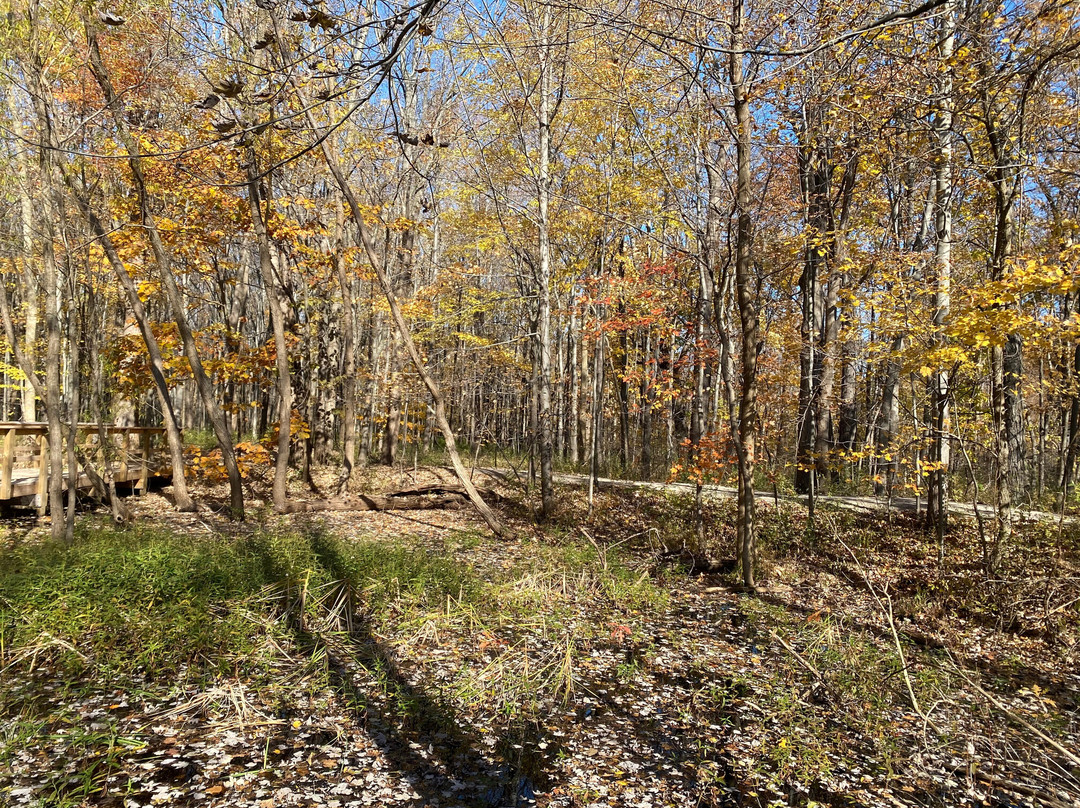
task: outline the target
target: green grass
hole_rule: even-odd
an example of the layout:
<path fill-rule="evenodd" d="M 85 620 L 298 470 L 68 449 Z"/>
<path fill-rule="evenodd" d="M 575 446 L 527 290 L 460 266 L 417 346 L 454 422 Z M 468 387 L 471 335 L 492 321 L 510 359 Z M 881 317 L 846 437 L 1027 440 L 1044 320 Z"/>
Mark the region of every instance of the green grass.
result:
<path fill-rule="evenodd" d="M 215 539 L 186 537 L 153 530 L 123 531 L 82 526 L 71 548 L 48 544 L 21 548 L 0 560 L 0 630 L 3 634 L 6 665 L 19 656 L 33 663 L 53 658 L 70 668 L 92 667 L 105 671 L 143 668 L 171 676 L 179 667 L 218 649 L 233 647 L 237 641 L 230 620 L 210 619 L 213 608 L 252 595 L 265 583 L 261 560 L 248 546 Z"/>
<path fill-rule="evenodd" d="M 38 796 L 46 806 L 76 806 L 101 795 L 107 776 L 121 770 L 121 760 L 143 741 L 120 735 L 112 716 L 90 725 L 67 704 L 90 703 L 115 686 L 142 693 L 159 704 L 184 682 L 198 686 L 191 708 L 231 718 L 255 717 L 251 710 L 290 710 L 299 697 L 326 693 L 330 682 L 325 641 L 343 627 L 342 617 L 377 622 L 401 622 L 436 610 L 450 598 L 467 606 L 482 595 L 481 582 L 469 567 L 396 540 L 342 542 L 315 523 L 302 530 L 260 527 L 240 538 L 209 534 L 188 535 L 140 526 L 125 530 L 84 519 L 71 546 L 43 543 L 22 545 L 0 559 L 0 770 L 28 743 L 57 745 L 65 750 L 64 762 L 42 776 Z M 242 715 L 231 693 L 258 692 L 258 705 Z M 402 715 L 424 710 L 408 702 L 403 692 L 398 709 Z M 40 688 L 41 674 L 52 684 Z"/>
<path fill-rule="evenodd" d="M 444 603 L 447 596 L 468 599 L 477 595 L 479 585 L 467 569 L 421 550 L 377 542 L 343 543 L 317 527 L 303 532 L 267 530 L 239 539 L 210 535 L 185 535 L 143 527 L 127 530 L 82 524 L 70 548 L 51 544 L 27 545 L 0 558 L 0 663 L 31 666 L 54 660 L 70 672 L 92 671 L 100 675 L 146 670 L 166 679 L 191 666 L 211 669 L 225 659 L 251 651 L 260 643 L 259 632 L 248 614 L 279 608 L 267 591 L 320 593 L 341 582 L 363 595 L 363 609 L 378 613 L 394 601 L 422 606 Z M 306 605 L 317 608 L 314 596 Z"/>

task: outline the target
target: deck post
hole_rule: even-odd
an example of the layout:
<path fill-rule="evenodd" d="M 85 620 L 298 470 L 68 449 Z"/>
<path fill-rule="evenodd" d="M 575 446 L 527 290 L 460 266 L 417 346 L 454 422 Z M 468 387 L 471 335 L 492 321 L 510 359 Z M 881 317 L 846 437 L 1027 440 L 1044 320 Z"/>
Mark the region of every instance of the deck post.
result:
<path fill-rule="evenodd" d="M 37 511 L 39 516 L 44 516 L 48 508 L 49 474 L 50 468 L 48 446 L 48 434 L 44 431 L 39 437 L 39 461 L 37 487 Z"/>
<path fill-rule="evenodd" d="M 104 443 L 101 439 L 100 432 L 96 433 L 97 441 L 97 446 L 96 455 L 98 467 L 101 469 L 101 473 L 104 479 L 108 479 L 106 476 L 110 471 L 107 465 L 108 460 L 106 452 L 106 444 L 108 441 L 108 436 L 106 434 Z"/>
<path fill-rule="evenodd" d="M 140 435 L 141 450 L 140 469 L 140 475 L 137 487 L 140 492 L 145 494 L 148 489 L 149 469 L 151 442 L 151 433 L 148 431 L 143 431 Z"/>
<path fill-rule="evenodd" d="M 121 433 L 121 439 L 118 468 L 114 478 L 117 481 L 129 481 L 129 467 L 128 469 L 129 457 L 128 444 L 130 435 L 129 430 L 125 429 Z"/>
<path fill-rule="evenodd" d="M 2 453 L 0 460 L 0 500 L 10 500 L 12 496 L 16 433 L 16 428 L 9 428 L 5 434 Z"/>

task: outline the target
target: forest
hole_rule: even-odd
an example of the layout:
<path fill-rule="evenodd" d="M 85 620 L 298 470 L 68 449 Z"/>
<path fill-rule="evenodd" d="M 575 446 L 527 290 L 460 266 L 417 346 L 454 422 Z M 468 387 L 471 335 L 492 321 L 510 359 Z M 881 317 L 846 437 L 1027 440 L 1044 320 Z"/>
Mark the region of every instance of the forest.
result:
<path fill-rule="evenodd" d="M 1080 174 L 1080 12 L 1075 0 L 417 0 L 84 0 L 0 2 L 0 408 L 0 805 L 110 805 L 688 805 L 1077 805 L 1080 795 Z"/>

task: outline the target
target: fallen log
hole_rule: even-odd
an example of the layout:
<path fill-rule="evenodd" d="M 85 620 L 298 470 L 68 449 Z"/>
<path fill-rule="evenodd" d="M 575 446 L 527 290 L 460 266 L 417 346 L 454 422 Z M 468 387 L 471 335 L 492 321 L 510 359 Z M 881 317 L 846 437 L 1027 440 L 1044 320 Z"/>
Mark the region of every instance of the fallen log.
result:
<path fill-rule="evenodd" d="M 287 502 L 284 513 L 301 513 L 327 511 L 368 511 L 458 509 L 465 507 L 469 502 L 467 493 L 462 486 L 436 484 L 392 491 L 381 495 L 365 494 L 339 497 L 311 502 Z M 478 493 L 486 500 L 500 501 L 503 497 L 490 489 L 479 489 Z"/>
<path fill-rule="evenodd" d="M 452 483 L 434 483 L 395 490 L 395 491 L 386 492 L 384 496 L 391 497 L 399 497 L 454 494 L 467 497 L 467 493 L 463 486 Z M 477 491 L 485 501 L 494 502 L 503 502 L 506 498 L 495 490 L 477 487 Z"/>

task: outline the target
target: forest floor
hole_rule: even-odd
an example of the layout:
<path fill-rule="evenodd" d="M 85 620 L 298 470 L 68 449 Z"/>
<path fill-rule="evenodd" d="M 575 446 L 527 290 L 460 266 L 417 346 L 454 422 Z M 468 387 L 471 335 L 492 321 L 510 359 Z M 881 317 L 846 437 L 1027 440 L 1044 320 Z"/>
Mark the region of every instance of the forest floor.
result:
<path fill-rule="evenodd" d="M 699 547 L 686 494 L 606 487 L 589 512 L 581 489 L 566 487 L 556 517 L 537 527 L 530 499 L 506 487 L 504 513 L 517 538 L 496 541 L 468 509 L 276 515 L 258 506 L 241 525 L 205 509 L 195 515 L 174 513 L 164 491 L 137 500 L 135 525 L 116 529 L 97 514 L 84 515 L 72 549 L 47 546 L 36 520 L 7 522 L 0 573 L 0 804 L 15 806 L 525 806 L 1000 806 L 1080 804 L 1080 532 L 1072 524 L 1025 523 L 994 577 L 983 574 L 977 530 L 960 522 L 939 549 L 909 514 L 854 513 L 824 504 L 811 527 L 801 506 L 785 502 L 761 514 L 761 591 L 741 593 L 723 560 L 734 556 L 733 504 L 719 499 L 706 502 L 707 540 Z M 439 469 L 365 471 L 355 483 L 369 493 L 450 478 Z"/>

